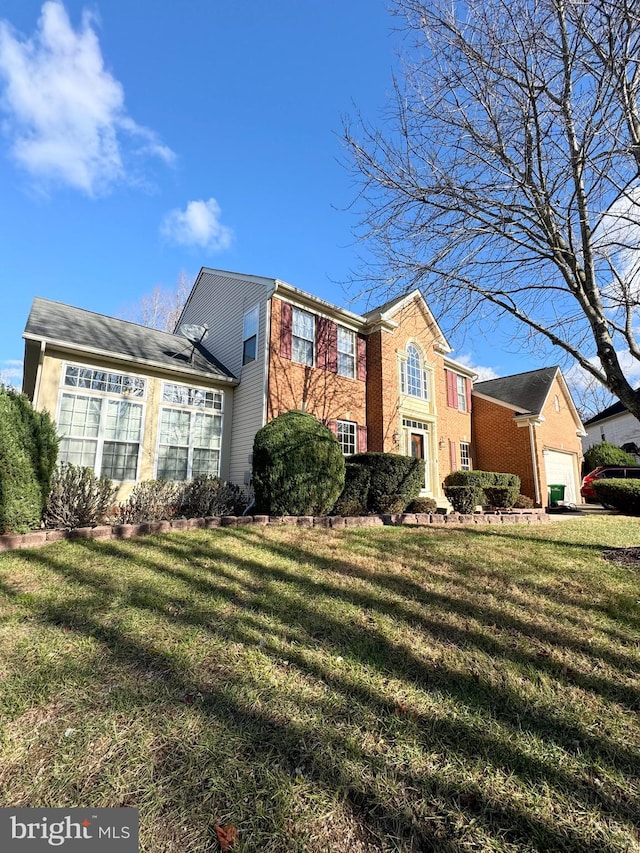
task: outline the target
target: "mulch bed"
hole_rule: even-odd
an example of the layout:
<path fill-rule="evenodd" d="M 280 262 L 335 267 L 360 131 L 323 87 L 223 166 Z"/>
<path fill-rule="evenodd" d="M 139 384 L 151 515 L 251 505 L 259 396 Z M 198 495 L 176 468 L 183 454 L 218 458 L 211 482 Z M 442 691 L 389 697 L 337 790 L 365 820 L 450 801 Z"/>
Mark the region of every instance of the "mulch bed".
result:
<path fill-rule="evenodd" d="M 640 547 L 629 547 L 627 548 L 620 548 L 610 549 L 603 552 L 603 557 L 612 562 L 630 566 L 640 566 Z"/>

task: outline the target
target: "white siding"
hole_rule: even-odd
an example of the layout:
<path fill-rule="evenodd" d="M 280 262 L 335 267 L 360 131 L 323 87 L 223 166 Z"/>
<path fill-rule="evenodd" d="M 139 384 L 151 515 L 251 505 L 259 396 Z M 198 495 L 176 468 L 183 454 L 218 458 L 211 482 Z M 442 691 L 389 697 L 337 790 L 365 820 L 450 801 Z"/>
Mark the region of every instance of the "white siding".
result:
<path fill-rule="evenodd" d="M 206 323 L 209 327 L 209 333 L 203 344 L 217 359 L 241 381 L 234 390 L 229 465 L 229 480 L 240 485 L 245 485 L 251 473 L 253 440 L 256 431 L 264 425 L 267 363 L 266 337 L 269 331 L 267 327 L 267 305 L 271 290 L 268 279 L 262 281 L 230 274 L 221 274 L 202 270 L 181 319 L 181 323 Z M 242 339 L 244 314 L 256 304 L 260 305 L 257 354 L 256 361 L 242 366 Z"/>
<path fill-rule="evenodd" d="M 589 426 L 584 426 L 588 436 L 582 439 L 583 452 L 593 445 L 601 442 L 603 439 L 612 444 L 619 447 L 627 443 L 634 443 L 640 447 L 640 422 L 628 412 L 623 412 Z"/>

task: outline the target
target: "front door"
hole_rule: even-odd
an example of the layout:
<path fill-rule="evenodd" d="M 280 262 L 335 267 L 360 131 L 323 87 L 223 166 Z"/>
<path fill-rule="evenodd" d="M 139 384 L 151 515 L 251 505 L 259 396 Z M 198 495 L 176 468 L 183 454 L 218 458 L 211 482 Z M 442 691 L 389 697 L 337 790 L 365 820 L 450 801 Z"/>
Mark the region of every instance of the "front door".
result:
<path fill-rule="evenodd" d="M 425 479 L 424 488 L 428 493 L 430 489 L 429 439 L 428 424 L 425 424 L 407 419 L 403 419 L 403 425 L 407 430 L 407 447 L 408 455 L 421 460 L 425 463 Z"/>

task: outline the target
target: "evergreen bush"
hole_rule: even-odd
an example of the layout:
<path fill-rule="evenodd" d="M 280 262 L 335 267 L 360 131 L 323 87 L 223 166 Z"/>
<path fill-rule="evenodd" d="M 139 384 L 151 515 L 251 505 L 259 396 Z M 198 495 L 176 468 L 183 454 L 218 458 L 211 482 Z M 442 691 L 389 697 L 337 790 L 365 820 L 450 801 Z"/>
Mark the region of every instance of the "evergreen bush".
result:
<path fill-rule="evenodd" d="M 76 466 L 63 461 L 54 472 L 51 483 L 51 488 L 44 517 L 45 526 L 52 528 L 68 528 L 94 526 L 103 522 L 111 509 L 117 490 L 110 479 L 104 475 L 97 477 L 91 468 Z"/>
<path fill-rule="evenodd" d="M 367 499 L 368 512 L 377 514 L 386 513 L 403 512 L 410 501 L 417 497 L 425 481 L 425 468 L 423 460 L 411 457 L 388 453 L 368 452 L 352 455 L 349 459 L 349 463 L 366 467 L 370 473 L 370 481 Z"/>
<path fill-rule="evenodd" d="M 636 516 L 640 514 L 640 480 L 613 478 L 611 479 L 601 479 L 593 481 L 593 487 L 599 501 L 604 505 L 615 508 L 627 514 Z"/>
<path fill-rule="evenodd" d="M 52 476 L 56 466 L 59 441 L 55 424 L 47 411 L 40 412 L 34 409 L 31 403 L 25 395 L 9 389 L 7 393 L 21 422 L 26 449 L 30 457 L 34 473 L 40 489 L 41 497 L 41 515 L 45 508 L 50 489 Z"/>
<path fill-rule="evenodd" d="M 253 476 L 257 513 L 277 516 L 288 515 L 325 515 L 330 512 L 344 487 L 345 463 L 341 449 L 334 434 L 310 414 L 294 410 L 280 415 L 256 433 L 253 449 Z"/>
<path fill-rule="evenodd" d="M 19 406 L 15 402 L 17 394 L 0 388 L 0 533 L 24 533 L 39 526 L 42 514 L 42 491 L 37 478 L 29 448 L 29 433 L 24 424 Z"/>
<path fill-rule="evenodd" d="M 451 472 L 444 480 L 444 493 L 456 511 L 461 512 L 471 512 L 479 505 L 489 505 L 502 508 L 512 507 L 517 499 L 520 489 L 520 479 L 516 474 L 507 473 L 480 471 L 460 471 Z M 459 509 L 459 505 L 463 505 L 465 509 Z"/>
<path fill-rule="evenodd" d="M 618 447 L 606 441 L 603 441 L 590 447 L 584 452 L 583 473 L 588 474 L 596 468 L 603 465 L 629 465 L 633 466 L 637 465 L 635 457 Z"/>
<path fill-rule="evenodd" d="M 436 512 L 437 508 L 437 503 L 435 499 L 427 497 L 419 497 L 412 500 L 406 508 L 405 511 L 409 513 L 413 513 L 428 514 Z"/>
<path fill-rule="evenodd" d="M 345 468 L 345 481 L 343 490 L 333 508 L 332 514 L 342 516 L 361 516 L 367 514 L 367 501 L 371 478 L 370 470 L 364 466 L 347 462 Z"/>

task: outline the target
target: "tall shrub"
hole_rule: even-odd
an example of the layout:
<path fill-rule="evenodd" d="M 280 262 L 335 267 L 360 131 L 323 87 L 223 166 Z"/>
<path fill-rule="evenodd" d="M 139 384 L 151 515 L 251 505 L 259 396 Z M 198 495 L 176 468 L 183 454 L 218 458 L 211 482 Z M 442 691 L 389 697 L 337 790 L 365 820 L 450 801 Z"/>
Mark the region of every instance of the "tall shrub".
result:
<path fill-rule="evenodd" d="M 29 450 L 29 432 L 25 427 L 19 407 L 15 404 L 16 394 L 0 388 L 0 533 L 22 533 L 39 526 L 42 512 L 42 494 Z"/>
<path fill-rule="evenodd" d="M 310 414 L 295 410 L 280 415 L 260 430 L 255 436 L 253 451 L 253 474 L 257 512 L 273 515 L 325 515 L 332 509 L 344 486 L 345 464 L 341 449 L 333 433 Z"/>
<path fill-rule="evenodd" d="M 45 509 L 50 489 L 52 476 L 56 466 L 59 441 L 54 422 L 47 411 L 40 412 L 34 409 L 31 403 L 26 396 L 15 391 L 9 390 L 8 395 L 22 424 L 24 440 L 41 493 L 41 511 Z"/>
<path fill-rule="evenodd" d="M 618 447 L 606 441 L 592 445 L 584 454 L 583 470 L 586 475 L 597 467 L 604 465 L 637 465 L 635 457 Z"/>

